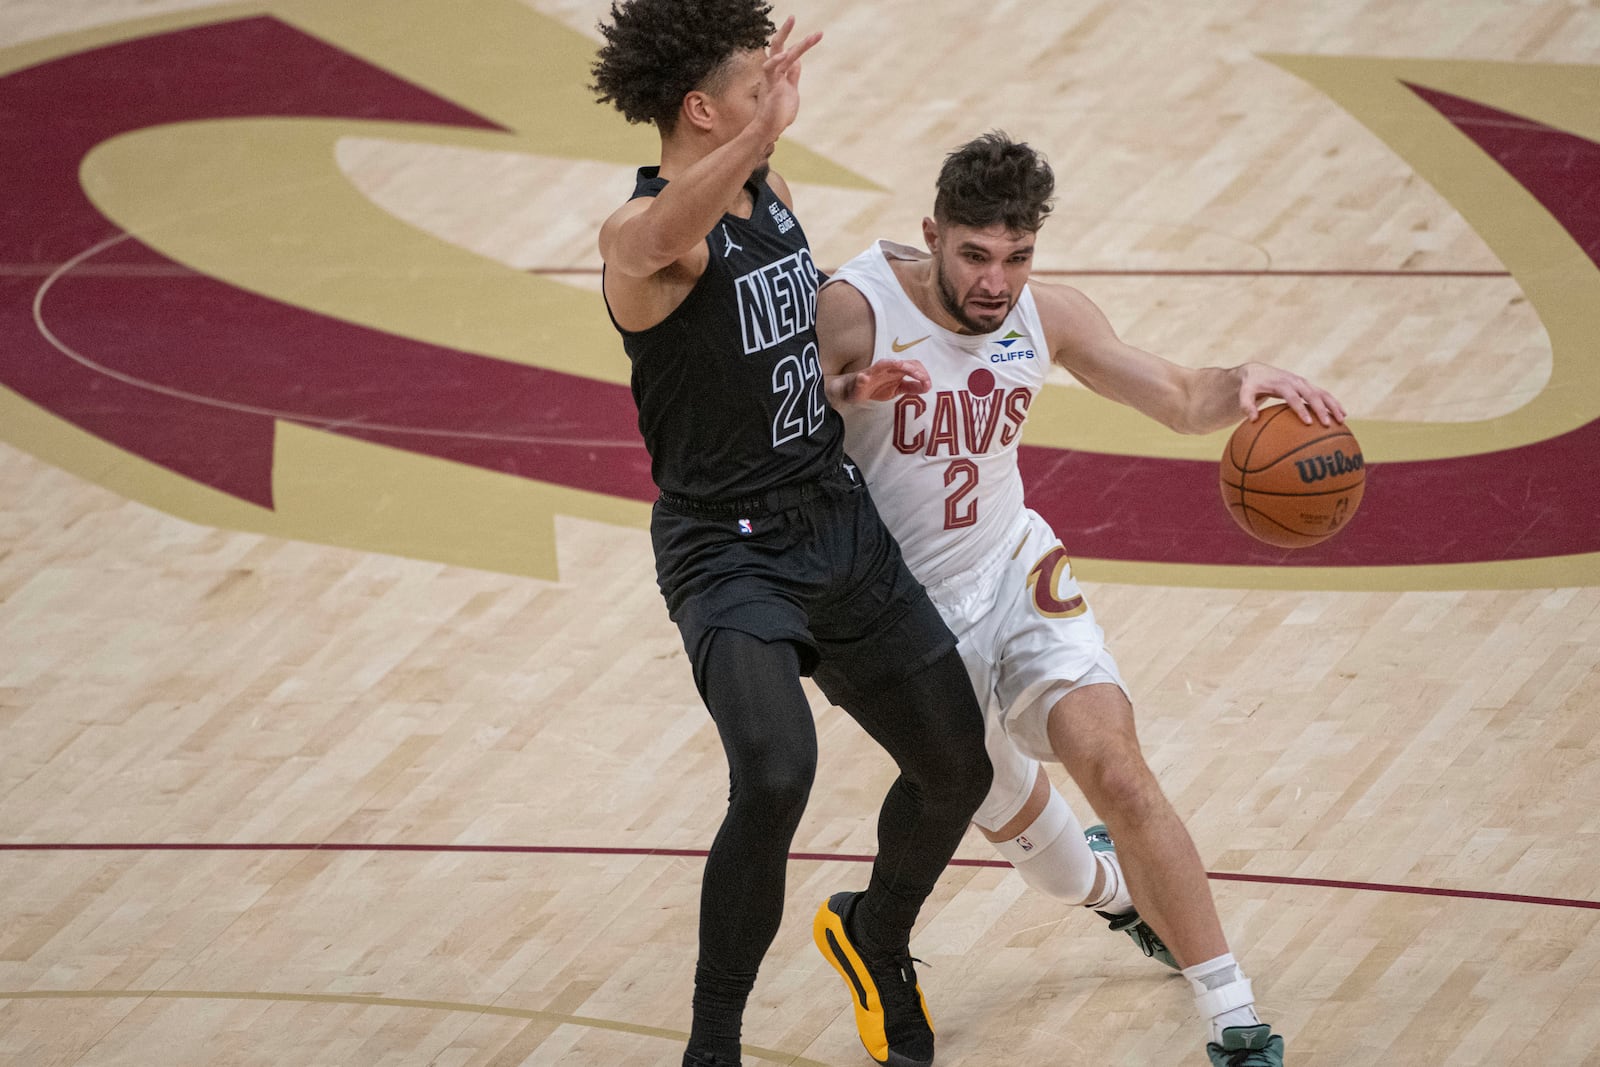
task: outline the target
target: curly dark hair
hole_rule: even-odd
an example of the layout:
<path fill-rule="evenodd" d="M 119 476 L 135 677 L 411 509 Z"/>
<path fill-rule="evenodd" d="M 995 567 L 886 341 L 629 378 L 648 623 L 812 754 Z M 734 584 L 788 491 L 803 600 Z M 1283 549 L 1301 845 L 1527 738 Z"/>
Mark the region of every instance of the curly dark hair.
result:
<path fill-rule="evenodd" d="M 1032 233 L 1040 228 L 1053 207 L 1054 177 L 1047 160 L 1028 144 L 1011 140 L 1003 131 L 992 131 L 954 150 L 946 157 L 937 181 L 934 217 L 939 224 L 957 224 L 981 229 L 1002 221 L 1010 231 Z"/>
<path fill-rule="evenodd" d="M 685 94 L 697 88 L 704 88 L 725 61 L 738 52 L 764 48 L 774 31 L 769 5 L 756 0 L 612 0 L 610 25 L 599 23 L 599 29 L 605 40 L 590 71 L 594 79 L 590 87 L 601 102 L 611 102 L 630 123 L 654 123 L 663 134 L 672 132 Z"/>

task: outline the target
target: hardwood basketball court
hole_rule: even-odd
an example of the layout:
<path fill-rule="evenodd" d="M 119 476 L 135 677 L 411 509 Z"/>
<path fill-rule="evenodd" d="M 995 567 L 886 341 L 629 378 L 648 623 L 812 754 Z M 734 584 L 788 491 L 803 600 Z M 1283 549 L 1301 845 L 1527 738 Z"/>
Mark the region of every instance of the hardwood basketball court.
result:
<path fill-rule="evenodd" d="M 11 1065 L 676 1065 L 687 1027 L 701 858 L 722 813 L 726 765 L 655 586 L 646 531 L 648 478 L 630 422 L 626 362 L 600 308 L 594 233 L 655 143 L 589 103 L 583 84 L 603 1 L 288 0 L 243 4 L 77 0 L 0 5 L 0 103 L 5 151 L 0 295 L 0 1063 Z M 1061 381 L 1029 425 L 1031 493 L 1048 502 L 1135 697 L 1144 747 L 1205 860 L 1232 945 L 1296 1064 L 1600 1064 L 1600 227 L 1600 8 L 1591 2 L 1046 4 L 810 0 L 778 11 L 828 35 L 805 65 L 803 110 L 780 155 L 820 266 L 834 268 L 878 236 L 915 242 L 943 153 L 991 127 L 1035 143 L 1057 168 L 1059 202 L 1039 241 L 1039 273 L 1083 288 L 1132 342 L 1190 365 L 1266 359 L 1338 392 L 1372 465 L 1362 514 L 1314 557 L 1263 549 L 1233 530 L 1213 486 L 1223 438 L 1178 439 Z M 974 831 L 928 905 L 913 941 L 946 1065 L 1204 1063 L 1188 988 L 1093 917 L 1030 892 Z M 827 893 L 863 885 L 890 763 L 846 716 L 816 698 L 821 770 L 791 861 L 787 913 L 746 1015 L 747 1064 L 866 1065 L 839 982 L 809 943 L 810 914 Z M 1074 467 L 1137 473 L 1085 494 Z"/>

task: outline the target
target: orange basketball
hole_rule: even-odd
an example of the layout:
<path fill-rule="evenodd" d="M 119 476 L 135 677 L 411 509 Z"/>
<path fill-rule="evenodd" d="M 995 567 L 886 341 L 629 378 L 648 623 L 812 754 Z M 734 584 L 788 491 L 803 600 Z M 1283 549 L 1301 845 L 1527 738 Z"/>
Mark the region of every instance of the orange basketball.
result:
<path fill-rule="evenodd" d="M 1245 421 L 1232 433 L 1220 463 L 1220 491 L 1230 514 L 1243 530 L 1265 543 L 1284 548 L 1309 547 L 1330 538 L 1355 514 L 1363 496 L 1365 477 L 1364 461 L 1359 444 L 1345 425 L 1305 425 L 1287 405 L 1279 404 L 1264 409 L 1254 422 Z"/>

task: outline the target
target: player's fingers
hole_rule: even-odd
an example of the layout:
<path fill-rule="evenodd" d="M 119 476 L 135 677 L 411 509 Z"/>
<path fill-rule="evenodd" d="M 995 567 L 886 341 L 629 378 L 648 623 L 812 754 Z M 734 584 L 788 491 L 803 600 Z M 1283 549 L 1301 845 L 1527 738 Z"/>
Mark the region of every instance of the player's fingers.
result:
<path fill-rule="evenodd" d="M 1290 376 L 1280 394 L 1284 399 L 1299 415 L 1304 424 L 1309 425 L 1319 422 L 1323 425 L 1327 425 L 1328 421 L 1319 396 L 1320 391 L 1297 376 Z"/>
<path fill-rule="evenodd" d="M 1325 394 L 1327 402 L 1328 409 L 1330 413 L 1336 421 L 1342 424 L 1346 421 L 1347 413 L 1338 399 L 1331 394 Z"/>
<path fill-rule="evenodd" d="M 922 360 L 885 360 L 885 365 L 894 368 L 894 373 L 921 381 L 928 381 L 928 368 L 922 365 Z"/>
<path fill-rule="evenodd" d="M 1257 390 L 1247 382 L 1240 389 L 1238 395 L 1239 412 L 1247 421 L 1255 422 L 1259 414 L 1259 405 L 1256 400 Z"/>
<path fill-rule="evenodd" d="M 896 394 L 900 387 L 901 373 L 899 368 L 889 363 L 873 364 L 863 373 L 870 384 L 870 391 L 874 399 L 886 399 Z"/>
<path fill-rule="evenodd" d="M 1337 418 L 1329 403 L 1330 398 L 1327 394 L 1317 391 L 1312 394 L 1310 401 L 1311 408 L 1322 425 L 1326 427 L 1333 425 Z"/>
<path fill-rule="evenodd" d="M 793 84 L 797 84 L 801 70 L 800 57 L 821 38 L 821 33 L 814 33 L 799 45 L 782 53 L 775 53 L 767 61 L 764 68 L 770 78 L 780 77 Z"/>
<path fill-rule="evenodd" d="M 1284 400 L 1296 414 L 1303 424 L 1311 425 L 1314 420 L 1310 407 L 1302 394 L 1295 390 L 1284 390 Z"/>
<path fill-rule="evenodd" d="M 795 24 L 795 18 L 791 15 L 785 19 L 781 26 L 771 39 L 768 48 L 769 56 L 777 56 L 782 53 L 786 41 Z"/>
<path fill-rule="evenodd" d="M 1334 422 L 1343 422 L 1343 413 L 1336 399 L 1326 390 L 1301 380 L 1297 380 L 1300 394 L 1311 411 L 1324 426 L 1331 426 Z"/>
<path fill-rule="evenodd" d="M 822 32 L 818 31 L 809 35 L 798 45 L 788 52 L 792 60 L 797 62 L 803 54 L 819 43 L 823 36 Z"/>

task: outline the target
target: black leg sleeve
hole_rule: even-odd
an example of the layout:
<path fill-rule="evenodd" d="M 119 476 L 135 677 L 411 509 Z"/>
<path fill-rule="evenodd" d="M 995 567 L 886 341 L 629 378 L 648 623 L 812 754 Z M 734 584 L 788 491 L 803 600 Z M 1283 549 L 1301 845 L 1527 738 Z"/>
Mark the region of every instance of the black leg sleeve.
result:
<path fill-rule="evenodd" d="M 704 1049 L 737 1059 L 742 1014 L 762 958 L 776 935 L 782 918 L 788 850 L 809 796 L 817 761 L 817 742 L 811 710 L 800 683 L 798 652 L 789 642 L 768 643 L 739 631 L 724 629 L 712 633 L 697 674 L 702 695 L 715 722 L 729 762 L 730 786 L 728 811 L 710 849 L 703 876 L 691 1049 Z"/>
<path fill-rule="evenodd" d="M 895 686 L 854 698 L 846 709 L 893 758 L 902 772 L 887 794 L 879 817 L 879 850 L 867 892 L 855 910 L 855 930 L 883 951 L 904 949 L 918 913 L 959 844 L 971 818 L 987 794 L 993 774 L 985 748 L 983 720 L 966 671 L 955 649 L 933 664 Z"/>

